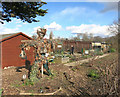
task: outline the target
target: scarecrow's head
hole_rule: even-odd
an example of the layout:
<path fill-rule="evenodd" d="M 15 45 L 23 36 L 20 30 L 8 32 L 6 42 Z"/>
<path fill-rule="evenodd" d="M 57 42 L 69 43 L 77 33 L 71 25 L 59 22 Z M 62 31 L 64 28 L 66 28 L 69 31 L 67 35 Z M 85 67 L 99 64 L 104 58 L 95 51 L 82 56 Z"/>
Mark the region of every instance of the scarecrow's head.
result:
<path fill-rule="evenodd" d="M 43 28 L 39 28 L 38 30 L 37 28 L 37 33 L 39 38 L 42 39 L 43 39 L 43 38 L 45 35 L 47 30 Z"/>

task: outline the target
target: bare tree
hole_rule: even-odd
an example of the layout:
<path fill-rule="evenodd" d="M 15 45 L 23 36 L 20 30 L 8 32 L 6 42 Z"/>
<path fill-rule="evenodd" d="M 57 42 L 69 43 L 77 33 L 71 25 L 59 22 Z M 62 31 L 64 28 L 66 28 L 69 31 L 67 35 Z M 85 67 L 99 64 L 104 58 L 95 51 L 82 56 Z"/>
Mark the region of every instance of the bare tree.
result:
<path fill-rule="evenodd" d="M 53 38 L 53 32 L 51 30 L 49 37 L 50 40 L 54 39 Z"/>
<path fill-rule="evenodd" d="M 90 33 L 89 36 L 89 40 L 91 41 L 95 40 L 94 39 L 93 33 Z"/>
<path fill-rule="evenodd" d="M 32 37 L 35 41 L 37 39 L 37 35 L 33 35 Z"/>
<path fill-rule="evenodd" d="M 83 34 L 82 39 L 84 41 L 89 41 L 89 36 L 87 32 Z"/>
<path fill-rule="evenodd" d="M 99 36 L 95 36 L 94 39 L 94 41 L 103 42 L 103 38 Z"/>
<path fill-rule="evenodd" d="M 110 25 L 108 29 L 108 30 L 113 36 L 112 35 L 113 40 L 112 43 L 112 47 L 118 50 L 118 44 L 119 46 L 118 42 L 119 44 L 118 40 L 120 40 L 119 36 L 120 38 L 120 20 L 118 21 L 114 21 L 113 24 Z"/>

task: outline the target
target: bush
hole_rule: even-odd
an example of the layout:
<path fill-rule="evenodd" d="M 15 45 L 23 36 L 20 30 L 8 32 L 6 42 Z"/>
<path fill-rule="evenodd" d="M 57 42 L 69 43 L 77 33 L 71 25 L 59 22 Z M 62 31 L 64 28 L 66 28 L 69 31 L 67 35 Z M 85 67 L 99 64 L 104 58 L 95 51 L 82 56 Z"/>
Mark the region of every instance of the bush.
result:
<path fill-rule="evenodd" d="M 98 52 L 97 55 L 103 55 L 105 53 L 101 52 Z"/>
<path fill-rule="evenodd" d="M 99 78 L 99 75 L 96 70 L 91 70 L 87 75 L 87 76 L 93 78 L 91 79 L 95 79 Z"/>
<path fill-rule="evenodd" d="M 24 84 L 27 85 L 34 85 L 34 82 L 30 80 L 27 79 Z"/>
<path fill-rule="evenodd" d="M 111 47 L 110 52 L 116 52 L 116 51 L 113 47 L 112 49 Z"/>
<path fill-rule="evenodd" d="M 3 90 L 4 89 L 0 89 L 0 97 L 1 97 Z"/>

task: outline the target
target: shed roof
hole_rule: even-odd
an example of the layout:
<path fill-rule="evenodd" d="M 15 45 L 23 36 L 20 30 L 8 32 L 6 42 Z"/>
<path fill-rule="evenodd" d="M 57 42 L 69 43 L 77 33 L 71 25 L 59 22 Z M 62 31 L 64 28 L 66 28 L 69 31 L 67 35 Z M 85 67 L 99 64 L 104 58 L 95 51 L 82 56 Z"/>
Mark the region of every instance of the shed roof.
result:
<path fill-rule="evenodd" d="M 0 42 L 2 42 L 12 38 L 18 35 L 22 35 L 28 38 L 28 39 L 32 39 L 32 38 L 21 32 L 17 33 L 13 33 L 9 34 L 1 34 L 0 37 Z"/>

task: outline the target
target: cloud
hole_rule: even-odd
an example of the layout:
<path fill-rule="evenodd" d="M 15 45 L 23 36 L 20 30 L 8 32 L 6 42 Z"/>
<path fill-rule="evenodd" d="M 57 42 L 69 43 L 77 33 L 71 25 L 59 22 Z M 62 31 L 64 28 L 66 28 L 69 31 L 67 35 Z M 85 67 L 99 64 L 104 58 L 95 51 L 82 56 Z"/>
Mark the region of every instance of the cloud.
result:
<path fill-rule="evenodd" d="M 10 28 L 6 28 L 5 25 L 1 24 L 0 25 L 0 34 L 6 34 L 15 33 L 19 32 L 19 28 L 17 27 L 12 29 Z"/>
<path fill-rule="evenodd" d="M 78 33 L 87 33 L 85 32 L 90 33 L 94 33 L 92 34 L 96 36 L 97 35 L 100 36 L 98 35 L 102 36 L 106 36 L 111 34 L 108 32 L 108 27 L 110 26 L 104 25 L 103 26 L 92 24 L 88 24 L 90 25 L 84 24 L 79 25 L 81 26 L 70 26 L 66 27 L 66 30 L 71 31 L 71 33 L 77 34 Z"/>
<path fill-rule="evenodd" d="M 22 25 L 16 25 L 16 27 L 22 27 Z"/>
<path fill-rule="evenodd" d="M 34 31 L 30 33 L 36 33 L 38 28 L 42 28 L 40 26 L 32 28 L 34 29 Z"/>
<path fill-rule="evenodd" d="M 57 22 L 53 22 L 49 25 L 45 25 L 44 28 L 46 28 L 48 30 L 57 30 L 57 31 L 63 28 L 62 27 L 62 26 L 56 23 Z"/>
<path fill-rule="evenodd" d="M 60 12 L 61 15 L 68 15 L 75 14 L 73 15 L 80 14 L 80 12 L 84 12 L 86 8 L 82 7 L 69 7 L 65 9 Z"/>
<path fill-rule="evenodd" d="M 22 22 L 21 19 L 15 19 L 16 21 L 16 23 L 21 23 Z"/>
<path fill-rule="evenodd" d="M 76 20 L 76 18 L 83 16 L 83 14 L 89 13 L 88 12 L 86 7 L 75 6 L 77 7 L 69 7 L 65 8 L 62 10 L 58 12 L 55 12 L 55 13 L 51 15 L 51 20 L 56 21 L 67 21 L 74 22 L 72 21 Z M 90 11 L 91 11 L 91 10 L 90 9 Z"/>
<path fill-rule="evenodd" d="M 116 2 L 111 2 L 107 3 L 103 3 L 105 7 L 104 8 L 104 9 L 99 12 L 104 13 L 110 11 L 118 11 L 118 3 Z"/>
<path fill-rule="evenodd" d="M 24 24 L 24 25 L 29 23 L 26 22 L 22 24 Z"/>

